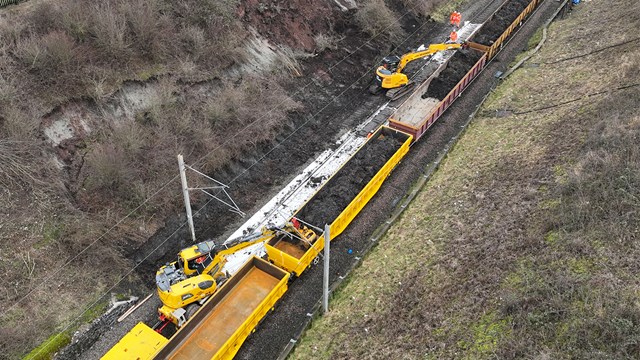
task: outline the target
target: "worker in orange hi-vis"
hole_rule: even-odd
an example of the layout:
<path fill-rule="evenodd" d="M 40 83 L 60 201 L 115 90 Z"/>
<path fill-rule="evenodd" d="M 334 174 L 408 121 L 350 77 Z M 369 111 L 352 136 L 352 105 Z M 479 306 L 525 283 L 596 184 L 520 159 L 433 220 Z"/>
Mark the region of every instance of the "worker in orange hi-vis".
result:
<path fill-rule="evenodd" d="M 455 11 L 451 13 L 450 17 L 450 21 L 451 25 L 457 28 L 459 28 L 461 23 L 461 13 Z"/>
<path fill-rule="evenodd" d="M 457 42 L 458 36 L 457 32 L 455 30 L 450 33 L 450 41 L 454 43 Z"/>

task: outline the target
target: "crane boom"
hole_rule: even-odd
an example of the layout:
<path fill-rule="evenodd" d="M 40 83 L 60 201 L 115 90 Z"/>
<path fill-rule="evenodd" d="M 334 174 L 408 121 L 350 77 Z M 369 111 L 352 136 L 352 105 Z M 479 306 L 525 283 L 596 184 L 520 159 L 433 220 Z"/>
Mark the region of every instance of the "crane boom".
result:
<path fill-rule="evenodd" d="M 457 49 L 462 47 L 462 44 L 454 43 L 449 44 L 430 44 L 428 48 L 424 50 L 411 52 L 404 54 L 401 58 L 397 68 L 395 72 L 400 73 L 406 66 L 409 62 L 432 55 L 436 53 L 441 51 Z"/>
<path fill-rule="evenodd" d="M 377 68 L 376 73 L 376 77 L 377 83 L 370 88 L 370 92 L 374 94 L 378 93 L 382 89 L 387 89 L 387 97 L 396 100 L 409 91 L 409 86 L 412 85 L 407 76 L 402 72 L 407 65 L 412 61 L 430 56 L 441 51 L 452 50 L 466 47 L 466 43 L 441 43 L 439 44 L 430 44 L 427 49 L 416 51 L 412 51 L 405 54 L 401 57 L 395 56 L 388 56 L 383 59 L 383 65 Z"/>

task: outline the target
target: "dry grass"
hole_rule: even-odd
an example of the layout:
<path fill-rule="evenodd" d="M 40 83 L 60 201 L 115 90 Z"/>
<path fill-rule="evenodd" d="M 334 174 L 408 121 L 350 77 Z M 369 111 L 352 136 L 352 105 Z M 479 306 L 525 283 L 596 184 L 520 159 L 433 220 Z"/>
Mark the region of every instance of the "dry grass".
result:
<path fill-rule="evenodd" d="M 398 21 L 399 15 L 394 14 L 387 6 L 383 0 L 366 0 L 358 9 L 355 16 L 356 21 L 361 29 L 372 36 L 384 35 L 394 39 L 398 39 L 403 36 L 404 33 Z"/>
<path fill-rule="evenodd" d="M 23 22 L 17 22 L 14 26 L 0 27 L 0 53 L 3 57 L 4 73 L 17 75 L 17 96 L 30 98 L 46 112 L 53 106 L 68 99 L 81 97 L 91 91 L 91 79 L 101 79 L 112 91 L 123 79 L 144 78 L 161 70 L 181 76 L 180 60 L 187 58 L 195 63 L 203 78 L 238 60 L 238 44 L 246 35 L 239 20 L 235 18 L 236 0 L 217 1 L 205 0 L 190 0 L 177 3 L 163 0 L 109 0 L 97 3 L 89 1 L 73 1 L 58 3 L 42 2 L 32 6 Z"/>
<path fill-rule="evenodd" d="M 201 82 L 193 90 L 180 79 L 211 79 L 230 65 L 243 59 L 238 49 L 246 33 L 235 13 L 238 0 L 185 0 L 177 3 L 163 0 L 111 0 L 99 2 L 81 0 L 57 2 L 34 2 L 23 16 L 9 26 L 0 20 L 0 204 L 0 275 L 7 279 L 0 288 L 0 299 L 10 311 L 0 315 L 0 358 L 19 358 L 65 326 L 132 266 L 123 255 L 132 247 L 149 238 L 162 223 L 163 216 L 174 209 L 179 199 L 172 188 L 167 188 L 115 229 L 109 228 L 177 173 L 175 154 L 183 153 L 189 163 L 211 152 L 200 169 L 211 171 L 226 165 L 244 152 L 271 140 L 289 112 L 299 108 L 275 79 L 245 78 L 218 86 L 215 81 Z M 82 141 L 71 139 L 58 148 L 42 141 L 43 116 L 70 99 L 84 99 L 88 118 L 95 117 L 90 135 Z M 157 100 L 133 116 L 114 117 L 100 110 L 114 103 L 123 80 L 150 80 L 145 84 L 154 84 Z M 81 256 L 52 277 L 52 273 L 81 251 Z M 229 136 L 252 123 L 256 125 L 234 138 Z M 109 235 L 94 243 L 108 229 Z M 288 65 L 294 70 L 298 63 L 291 61 Z M 109 272 L 97 264 L 109 264 Z M 134 276 L 124 282 L 136 281 Z"/>
<path fill-rule="evenodd" d="M 167 93 L 159 95 L 160 102 L 138 112 L 133 122 L 125 122 L 103 132 L 97 142 L 89 147 L 79 178 L 78 197 L 84 209 L 94 211 L 107 207 L 118 206 L 127 209 L 136 205 L 176 174 L 175 155 L 180 152 L 193 162 L 203 155 L 210 154 L 198 165 L 201 170 L 209 172 L 220 169 L 232 160 L 240 157 L 242 153 L 272 139 L 290 111 L 298 109 L 300 105 L 287 96 L 284 90 L 274 81 L 256 78 L 247 78 L 238 83 L 226 83 L 210 93 L 207 99 L 176 100 L 172 94 L 176 87 L 169 83 L 160 86 Z M 172 204 L 167 202 L 173 189 L 166 189 L 163 196 L 156 196 L 146 205 L 145 212 L 150 214 Z M 236 134 L 232 139 L 228 134 Z"/>
<path fill-rule="evenodd" d="M 479 118 L 474 122 L 448 158 L 398 222 L 355 272 L 347 285 L 335 295 L 330 314 L 315 322 L 294 353 L 293 358 L 426 358 L 430 359 L 533 358 L 638 358 L 640 352 L 637 272 L 640 256 L 636 244 L 640 227 L 640 154 L 637 149 L 640 121 L 634 106 L 640 101 L 637 90 L 630 89 L 550 109 L 516 116 Z M 598 90 L 638 81 L 639 52 L 634 48 L 614 53 L 601 53 L 563 63 L 519 70 L 508 79 L 484 107 L 487 115 L 501 109 L 525 110 L 559 102 Z M 608 43 L 620 41 L 633 32 L 611 30 L 607 21 L 627 12 L 635 3 L 629 0 L 614 4 L 600 1 L 583 3 L 570 18 L 553 25 L 548 43 L 531 61 L 542 62 L 581 53 L 594 38 L 587 33 L 604 33 Z M 588 36 L 576 40 L 576 31 Z"/>
<path fill-rule="evenodd" d="M 328 49 L 333 50 L 337 49 L 337 45 L 340 39 L 332 35 L 328 34 L 318 34 L 314 36 L 315 48 L 315 53 L 321 53 Z"/>

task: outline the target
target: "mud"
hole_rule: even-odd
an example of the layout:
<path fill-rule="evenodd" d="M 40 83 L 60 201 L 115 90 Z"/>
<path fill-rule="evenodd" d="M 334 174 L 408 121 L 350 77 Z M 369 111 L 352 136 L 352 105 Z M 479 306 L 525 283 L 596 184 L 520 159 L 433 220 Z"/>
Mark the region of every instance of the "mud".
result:
<path fill-rule="evenodd" d="M 329 181 L 296 215 L 300 219 L 317 227 L 322 228 L 324 224 L 331 224 L 373 177 L 388 160 L 402 145 L 402 138 L 389 136 L 381 136 L 371 140 L 361 148 L 347 164 L 335 175 Z"/>
<path fill-rule="evenodd" d="M 441 72 L 437 78 L 433 79 L 425 93 L 421 96 L 423 99 L 431 97 L 442 100 L 466 74 L 481 57 L 483 55 L 479 52 L 474 50 L 460 50 L 462 51 L 457 51 L 447 64 L 447 67 Z"/>
<path fill-rule="evenodd" d="M 495 16 L 484 25 L 473 38 L 472 41 L 488 46 L 492 45 L 518 16 L 529 4 L 532 0 L 512 0 L 504 5 L 496 12 Z"/>

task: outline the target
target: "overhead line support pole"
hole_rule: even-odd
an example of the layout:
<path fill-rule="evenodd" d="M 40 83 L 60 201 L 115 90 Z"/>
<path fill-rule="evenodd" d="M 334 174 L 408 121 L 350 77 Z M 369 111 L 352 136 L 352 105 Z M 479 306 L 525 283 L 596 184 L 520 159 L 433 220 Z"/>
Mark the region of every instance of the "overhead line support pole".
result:
<path fill-rule="evenodd" d="M 196 243 L 196 239 L 194 226 L 191 205 L 190 203 L 189 190 L 186 177 L 186 168 L 184 162 L 183 157 L 180 153 L 178 156 L 179 168 L 183 194 L 186 211 L 188 223 L 191 235 L 192 241 Z"/>
<path fill-rule="evenodd" d="M 330 247 L 330 243 L 331 239 L 330 234 L 330 226 L 327 224 L 325 224 L 324 237 L 324 244 L 325 242 L 324 251 L 324 266 L 323 289 L 323 307 L 324 313 L 328 313 L 329 289 L 329 269 Z"/>

